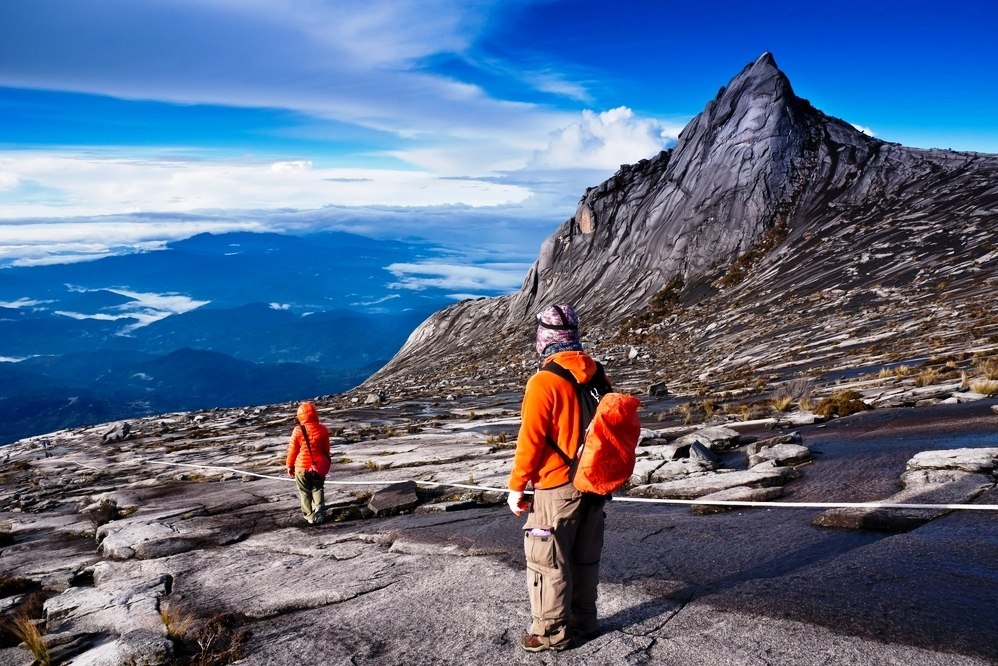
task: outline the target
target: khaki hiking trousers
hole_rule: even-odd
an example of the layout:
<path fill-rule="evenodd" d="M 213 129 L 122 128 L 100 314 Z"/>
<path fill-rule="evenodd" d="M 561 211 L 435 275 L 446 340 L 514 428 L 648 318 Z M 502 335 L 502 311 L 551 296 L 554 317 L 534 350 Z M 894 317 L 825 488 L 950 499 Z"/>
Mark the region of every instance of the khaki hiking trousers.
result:
<path fill-rule="evenodd" d="M 580 492 L 570 483 L 556 488 L 535 490 L 524 532 L 528 592 L 531 606 L 532 622 L 529 633 L 546 638 L 552 646 L 568 640 L 568 629 L 588 635 L 598 629 L 596 603 L 600 561 L 604 535 L 604 497 Z"/>

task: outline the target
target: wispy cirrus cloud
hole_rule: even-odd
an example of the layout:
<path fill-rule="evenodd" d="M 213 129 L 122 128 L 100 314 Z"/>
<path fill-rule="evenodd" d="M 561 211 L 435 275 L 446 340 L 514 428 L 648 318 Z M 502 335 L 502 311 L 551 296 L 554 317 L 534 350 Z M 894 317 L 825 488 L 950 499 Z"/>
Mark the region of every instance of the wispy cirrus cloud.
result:
<path fill-rule="evenodd" d="M 293 202 L 299 210 L 319 205 L 367 205 L 380 190 L 387 204 L 429 205 L 436 204 L 504 205 L 524 199 L 496 185 L 457 193 L 435 177 L 497 174 L 525 167 L 534 153 L 545 150 L 552 133 L 565 132 L 578 123 L 579 101 L 590 102 L 587 86 L 551 63 L 511 63 L 476 53 L 477 45 L 500 16 L 531 2 L 438 0 L 300 1 L 291 6 L 278 0 L 202 3 L 95 0 L 84 7 L 70 0 L 51 0 L 44 12 L 28 3 L 0 3 L 0 24 L 10 27 L 0 45 L 0 85 L 38 90 L 71 91 L 131 100 L 289 111 L 282 131 L 291 134 L 306 126 L 328 165 L 344 155 L 342 148 L 321 147 L 324 131 L 332 141 L 351 128 L 379 134 L 378 144 L 350 145 L 349 154 L 402 160 L 411 172 L 388 169 L 374 174 L 351 168 L 328 169 L 314 155 L 282 156 L 265 167 L 276 180 L 268 181 L 253 165 L 208 159 L 201 167 L 151 158 L 150 148 L 118 151 L 122 159 L 50 151 L 65 159 L 43 163 L 29 153 L 10 154 L 0 166 L 0 189 L 15 191 L 14 203 L 0 210 L 2 217 L 54 214 L 59 206 L 69 215 L 95 214 L 103 202 L 105 212 L 188 210 L 230 205 L 238 191 L 247 199 L 243 208 Z M 317 187 L 311 197 L 304 183 L 287 180 L 308 175 L 331 182 L 354 183 L 352 188 Z M 437 56 L 465 62 L 461 75 L 428 65 Z M 531 90 L 565 102 L 558 105 L 528 100 Z M 489 89 L 477 79 L 503 82 Z M 84 186 L 78 190 L 69 186 L 70 177 Z M 337 123 L 323 130 L 322 120 Z M 588 164 L 600 161 L 590 154 Z"/>
<path fill-rule="evenodd" d="M 0 308 L 16 309 L 27 308 L 33 308 L 53 302 L 49 300 L 45 300 L 31 299 L 26 297 L 22 297 L 14 301 L 0 301 Z"/>
<path fill-rule="evenodd" d="M 208 304 L 210 301 L 196 300 L 186 295 L 174 293 L 162 293 L 140 292 L 124 288 L 113 287 L 102 289 L 92 289 L 77 287 L 68 287 L 72 291 L 82 291 L 86 292 L 105 291 L 126 297 L 130 300 L 122 304 L 104 308 L 98 312 L 89 313 L 61 310 L 54 311 L 54 314 L 80 320 L 120 321 L 129 320 L 133 322 L 122 329 L 121 334 L 126 335 L 137 329 L 161 320 L 171 315 L 185 313 Z"/>

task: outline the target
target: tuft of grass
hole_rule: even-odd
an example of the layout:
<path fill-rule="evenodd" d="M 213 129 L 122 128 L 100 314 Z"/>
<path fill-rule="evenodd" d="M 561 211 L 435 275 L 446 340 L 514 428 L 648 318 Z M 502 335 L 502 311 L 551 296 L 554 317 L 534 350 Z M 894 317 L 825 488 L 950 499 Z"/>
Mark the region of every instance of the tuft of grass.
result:
<path fill-rule="evenodd" d="M 683 424 L 686 425 L 692 424 L 695 418 L 699 417 L 699 411 L 693 403 L 686 402 L 681 404 L 675 408 L 676 412 L 683 417 Z"/>
<path fill-rule="evenodd" d="M 119 518 L 123 515 L 118 506 L 116 500 L 104 498 L 94 507 L 88 509 L 85 513 L 92 523 L 95 529 L 101 526 Z"/>
<path fill-rule="evenodd" d="M 793 403 L 793 398 L 788 395 L 777 395 L 769 401 L 775 411 L 780 412 L 788 412 Z"/>
<path fill-rule="evenodd" d="M 990 397 L 994 397 L 998 396 L 998 380 L 988 379 L 983 379 L 970 382 L 970 389 L 975 392 Z"/>
<path fill-rule="evenodd" d="M 854 390 L 840 390 L 823 399 L 814 410 L 815 413 L 827 418 L 834 416 L 845 416 L 870 409 L 861 399 L 861 394 Z"/>
<path fill-rule="evenodd" d="M 881 369 L 878 375 L 881 379 L 906 377 L 911 375 L 913 371 L 911 367 L 907 365 L 900 365 L 893 368 L 885 368 Z"/>
<path fill-rule="evenodd" d="M 993 358 L 984 359 L 977 364 L 977 371 L 988 380 L 998 380 L 998 358 L 993 357 Z"/>
<path fill-rule="evenodd" d="M 195 625 L 196 621 L 196 616 L 192 613 L 180 609 L 167 601 L 160 603 L 159 614 L 167 633 L 168 638 L 176 642 L 184 639 Z"/>
<path fill-rule="evenodd" d="M 173 641 L 180 662 L 197 666 L 222 666 L 233 663 L 246 656 L 246 644 L 251 635 L 249 631 L 241 626 L 244 618 L 231 613 L 219 613 L 205 620 L 201 620 L 191 613 L 170 608 L 165 604 L 161 606 L 160 615 L 166 625 L 169 638 Z"/>
<path fill-rule="evenodd" d="M 705 416 L 705 419 L 709 420 L 714 414 L 717 410 L 717 405 L 715 401 L 708 399 L 704 399 L 701 404 L 701 408 Z"/>
<path fill-rule="evenodd" d="M 915 378 L 915 386 L 930 386 L 940 380 L 939 371 L 937 368 L 924 368 Z"/>
<path fill-rule="evenodd" d="M 36 622 L 25 614 L 20 613 L 11 621 L 2 623 L 4 632 L 12 635 L 26 646 L 35 659 L 34 664 L 38 666 L 48 666 L 51 662 L 47 646 L 43 635 Z"/>
<path fill-rule="evenodd" d="M 922 387 L 931 385 L 937 382 L 940 378 L 940 373 L 938 369 L 934 368 L 925 368 L 915 377 L 915 387 Z"/>

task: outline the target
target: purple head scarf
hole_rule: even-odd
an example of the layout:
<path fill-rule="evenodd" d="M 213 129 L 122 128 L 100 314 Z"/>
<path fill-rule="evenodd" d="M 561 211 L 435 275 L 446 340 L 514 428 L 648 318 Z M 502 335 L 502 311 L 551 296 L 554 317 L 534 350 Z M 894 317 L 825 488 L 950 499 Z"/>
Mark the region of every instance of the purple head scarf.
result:
<path fill-rule="evenodd" d="M 578 350 L 582 349 L 579 331 L 579 319 L 572 306 L 565 304 L 548 306 L 537 315 L 538 325 L 535 342 L 535 348 L 540 356 L 546 356 L 559 351 Z"/>

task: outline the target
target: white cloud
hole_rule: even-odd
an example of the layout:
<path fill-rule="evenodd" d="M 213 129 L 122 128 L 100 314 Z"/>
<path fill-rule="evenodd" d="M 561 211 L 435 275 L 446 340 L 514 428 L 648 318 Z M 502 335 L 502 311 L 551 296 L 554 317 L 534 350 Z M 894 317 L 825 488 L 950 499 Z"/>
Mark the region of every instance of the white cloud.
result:
<path fill-rule="evenodd" d="M 182 294 L 139 292 L 123 288 L 90 289 L 66 285 L 70 291 L 84 292 L 105 291 L 131 298 L 129 302 L 109 308 L 110 312 L 84 313 L 69 311 L 56 311 L 55 314 L 79 320 L 88 319 L 106 321 L 134 320 L 134 322 L 122 329 L 121 333 L 126 334 L 172 315 L 191 311 L 211 302 L 209 301 L 199 301 Z"/>
<path fill-rule="evenodd" d="M 398 278 L 397 282 L 389 285 L 390 288 L 417 290 L 436 288 L 447 290 L 455 290 L 482 291 L 494 293 L 505 293 L 519 288 L 530 265 L 522 264 L 499 263 L 482 266 L 474 266 L 434 262 L 416 263 L 399 263 L 390 264 L 385 268 Z"/>
<path fill-rule="evenodd" d="M 311 169 L 313 165 L 312 161 L 308 160 L 296 160 L 292 161 L 281 161 L 271 164 L 270 171 L 277 173 L 286 173 L 300 171 L 306 171 Z"/>
<path fill-rule="evenodd" d="M 54 220 L 45 218 L 23 221 L 0 221 L 0 265 L 33 266 L 89 261 L 127 252 L 160 250 L 166 242 L 185 238 L 201 233 L 221 233 L 233 231 L 260 231 L 264 229 L 258 221 L 250 219 L 237 220 L 225 219 L 184 219 L 182 215 L 172 219 L 160 216 L 130 218 L 125 216 Z"/>
<path fill-rule="evenodd" d="M 269 303 L 269 307 L 274 310 L 283 311 L 290 310 L 290 304 L 273 302 Z"/>
<path fill-rule="evenodd" d="M 391 294 L 381 298 L 369 301 L 364 301 L 351 303 L 351 305 L 356 306 L 362 306 L 367 307 L 381 304 L 390 300 L 401 298 L 400 294 Z"/>
<path fill-rule="evenodd" d="M 872 137 L 876 136 L 873 130 L 869 128 L 856 124 L 850 123 L 854 128 L 867 135 Z"/>
<path fill-rule="evenodd" d="M 0 41 L 0 62 L 10 64 L 0 69 L 0 85 L 92 93 L 132 100 L 150 99 L 185 104 L 213 104 L 250 108 L 287 109 L 306 117 L 339 121 L 409 139 L 438 143 L 454 137 L 473 142 L 481 159 L 506 142 L 518 143 L 525 135 L 541 142 L 560 116 L 542 107 L 491 97 L 477 84 L 430 71 L 425 60 L 438 55 L 461 58 L 487 30 L 496 12 L 509 10 L 508 4 L 495 0 L 471 3 L 460 0 L 387 0 L 341 1 L 301 0 L 290 5 L 280 0 L 161 3 L 124 0 L 93 0 L 85 9 L 73 3 L 62 3 L 58 11 L 22 11 L 0 2 L 0 25 L 12 26 Z M 551 83 L 569 91 L 572 84 L 550 75 Z"/>
<path fill-rule="evenodd" d="M 0 171 L 0 192 L 12 190 L 20 185 L 20 179 L 15 175 L 11 173 Z"/>
<path fill-rule="evenodd" d="M 33 308 L 44 304 L 51 303 L 54 301 L 46 300 L 39 300 L 23 297 L 13 301 L 0 301 L 0 307 L 12 309 L 29 308 Z"/>
<path fill-rule="evenodd" d="M 655 155 L 676 138 L 682 127 L 677 125 L 666 125 L 654 119 L 636 118 L 631 108 L 618 107 L 601 113 L 584 110 L 581 119 L 552 133 L 547 146 L 534 154 L 530 164 L 531 168 L 564 169 L 616 169 L 622 164 L 629 164 Z"/>
<path fill-rule="evenodd" d="M 147 211 L 180 213 L 203 210 L 268 209 L 280 208 L 313 209 L 329 205 L 362 206 L 423 206 L 444 205 L 493 206 L 523 202 L 530 194 L 528 188 L 481 180 L 454 181 L 425 172 L 381 169 L 307 168 L 307 161 L 270 163 L 221 161 L 143 161 L 125 157 L 97 157 L 90 155 L 52 155 L 20 152 L 0 154 L 0 167 L 16 173 L 21 180 L 33 182 L 51 194 L 42 199 L 32 194 L 5 197 L 0 204 L 0 218 L 21 218 L 78 215 L 106 215 Z"/>

